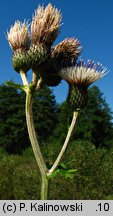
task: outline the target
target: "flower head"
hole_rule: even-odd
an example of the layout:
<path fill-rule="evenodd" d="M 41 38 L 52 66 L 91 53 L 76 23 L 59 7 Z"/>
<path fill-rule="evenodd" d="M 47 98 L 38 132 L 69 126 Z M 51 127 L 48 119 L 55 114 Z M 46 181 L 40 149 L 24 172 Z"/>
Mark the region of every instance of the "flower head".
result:
<path fill-rule="evenodd" d="M 61 67 L 60 70 L 63 66 L 64 69 L 64 67 L 68 67 L 74 65 L 75 61 L 80 53 L 81 53 L 80 43 L 77 39 L 73 38 L 67 38 L 64 40 L 54 47 L 53 46 L 52 57 L 53 58 L 57 61 L 59 67 Z"/>
<path fill-rule="evenodd" d="M 87 102 L 87 89 L 89 85 L 103 77 L 106 73 L 107 69 L 100 64 L 99 63 L 97 64 L 88 60 L 87 64 L 86 65 L 83 61 L 79 61 L 76 65 L 72 67 L 68 67 L 63 69 L 59 72 L 59 74 L 62 78 L 63 79 L 67 81 L 69 85 L 69 88 L 68 101 L 71 106 L 73 110 L 78 110 L 85 107 Z"/>
<path fill-rule="evenodd" d="M 58 85 L 61 81 L 62 79 L 59 75 L 58 73 L 61 68 L 63 68 L 67 66 L 71 66 L 74 65 L 75 60 L 78 56 L 79 52 L 80 54 L 81 49 L 79 48 L 79 44 L 80 44 L 78 40 L 74 38 L 67 38 L 57 45 L 51 49 L 51 54 L 46 62 L 44 70 L 44 73 L 42 73 L 43 78 L 48 86 L 54 86 Z"/>
<path fill-rule="evenodd" d="M 76 65 L 72 67 L 68 67 L 64 69 L 62 69 L 59 73 L 59 74 L 62 78 L 63 79 L 67 81 L 68 83 L 78 85 L 82 87 L 82 86 L 86 86 L 87 87 L 91 84 L 97 80 L 98 80 L 104 76 L 106 74 L 107 68 L 103 67 L 100 63 L 91 62 L 89 59 L 86 65 L 81 59 Z"/>
<path fill-rule="evenodd" d="M 13 51 L 15 51 L 19 49 L 25 50 L 29 48 L 30 42 L 30 36 L 28 30 L 28 23 L 24 22 L 24 23 L 19 22 L 21 21 L 16 21 L 13 27 L 12 26 L 10 30 L 7 34 L 7 38 L 10 45 Z"/>
<path fill-rule="evenodd" d="M 37 43 L 41 43 L 47 46 L 51 46 L 57 37 L 59 33 L 59 27 L 61 20 L 61 13 L 54 7 L 49 3 L 45 9 L 44 8 L 43 6 L 39 6 L 35 13 L 35 17 L 34 15 L 31 25 L 31 28 L 32 44 L 36 45 Z"/>
<path fill-rule="evenodd" d="M 29 61 L 28 61 L 30 64 L 30 66 L 33 70 L 33 68 L 35 69 L 39 68 L 39 66 L 47 60 L 48 56 L 47 49 L 41 44 L 37 45 L 32 45 L 28 51 L 28 57 Z"/>
<path fill-rule="evenodd" d="M 30 46 L 30 35 L 28 29 L 28 23 L 26 22 L 21 23 L 20 21 L 16 21 L 14 25 L 7 34 L 7 39 L 13 51 L 12 62 L 14 69 L 18 72 L 22 71 L 27 72 L 30 68 L 30 66 L 28 62 L 28 54 L 27 52 Z"/>
<path fill-rule="evenodd" d="M 55 62 L 54 63 L 53 59 L 49 58 L 43 65 L 42 69 L 41 67 L 42 70 L 40 70 L 40 74 L 43 80 L 47 86 L 52 86 L 50 87 L 56 86 L 61 82 L 62 78 L 59 76 L 57 68 Z"/>

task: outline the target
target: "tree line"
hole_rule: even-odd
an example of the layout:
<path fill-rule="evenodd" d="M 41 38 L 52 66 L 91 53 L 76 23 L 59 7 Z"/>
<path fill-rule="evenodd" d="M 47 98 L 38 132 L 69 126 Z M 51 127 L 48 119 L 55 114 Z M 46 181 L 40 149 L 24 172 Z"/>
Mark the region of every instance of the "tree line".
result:
<path fill-rule="evenodd" d="M 61 164 L 58 169 L 62 169 L 62 162 L 66 170 L 73 168 L 76 170 L 72 178 L 62 176 L 58 174 L 55 178 L 51 179 L 51 192 L 48 199 L 72 199 L 76 200 L 87 199 L 113 199 L 113 155 L 113 128 L 112 113 L 103 95 L 100 91 L 98 87 L 94 86 L 89 89 L 88 94 L 89 99 L 86 108 L 80 112 L 71 141 L 68 147 L 65 155 L 62 159 Z M 0 85 L 0 163 L 0 199 L 39 199 L 40 195 L 40 177 L 36 162 L 31 148 L 26 127 L 24 106 L 25 96 L 23 92 L 16 90 L 5 85 Z M 35 97 L 33 106 L 34 118 L 36 131 L 39 137 L 42 151 L 48 167 L 52 165 L 62 145 L 69 127 L 72 115 L 71 107 L 69 108 L 67 100 L 61 104 L 57 104 L 53 92 L 47 87 L 46 87 L 33 97 Z"/>
<path fill-rule="evenodd" d="M 0 147 L 10 153 L 14 153 L 19 154 L 30 145 L 26 126 L 24 106 L 25 96 L 23 92 L 9 87 L 5 85 L 0 85 Z M 100 91 L 98 87 L 94 86 L 89 89 L 88 96 L 88 102 L 86 108 L 81 111 L 73 134 L 72 140 L 80 140 L 89 141 L 94 144 L 96 148 L 100 147 L 104 147 L 109 148 L 113 143 L 113 130 L 112 113 L 103 95 Z M 36 131 L 43 145 L 54 140 L 58 140 L 61 144 L 64 141 L 68 128 L 70 124 L 72 115 L 72 111 L 68 105 L 68 101 L 66 101 L 61 104 L 57 104 L 53 92 L 47 86 L 36 95 L 35 96 L 35 101 L 33 105 L 34 118 Z"/>

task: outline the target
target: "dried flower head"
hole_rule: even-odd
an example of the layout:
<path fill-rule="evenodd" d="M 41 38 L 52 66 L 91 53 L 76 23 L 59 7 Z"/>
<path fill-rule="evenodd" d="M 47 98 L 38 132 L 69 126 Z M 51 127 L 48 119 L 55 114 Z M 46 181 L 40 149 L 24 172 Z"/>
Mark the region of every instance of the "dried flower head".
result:
<path fill-rule="evenodd" d="M 28 24 L 27 22 L 21 23 L 20 21 L 16 21 L 14 25 L 7 34 L 7 39 L 13 51 L 12 63 L 15 70 L 15 71 L 20 72 L 22 70 L 23 72 L 27 72 L 30 68 L 30 66 L 28 60 L 28 54 L 27 52 L 30 46 L 30 35 L 28 29 Z"/>
<path fill-rule="evenodd" d="M 52 56 L 57 62 L 59 67 L 61 68 L 64 67 L 68 67 L 74 65 L 75 61 L 80 53 L 81 53 L 80 43 L 77 39 L 73 38 L 67 38 L 64 40 L 54 47 L 53 46 Z"/>
<path fill-rule="evenodd" d="M 89 59 L 86 65 L 83 61 L 79 61 L 75 66 L 66 68 L 61 70 L 59 73 L 60 76 L 69 83 L 69 88 L 68 101 L 71 106 L 73 110 L 78 110 L 85 107 L 87 102 L 87 90 L 88 86 L 97 80 L 98 80 L 104 76 L 106 74 L 107 68 L 103 67 L 100 63 L 96 64 L 95 62 L 91 62 Z"/>
<path fill-rule="evenodd" d="M 106 74 L 107 68 L 103 67 L 100 63 L 91 62 L 89 59 L 86 65 L 81 59 L 76 65 L 72 67 L 68 67 L 64 69 L 62 69 L 59 73 L 59 74 L 62 78 L 63 79 L 67 81 L 68 83 L 78 85 L 82 87 L 82 86 L 86 86 L 87 87 L 91 84 L 97 80 L 98 80 L 104 76 Z"/>
<path fill-rule="evenodd" d="M 20 21 L 16 21 L 13 27 L 12 26 L 10 30 L 7 34 L 7 38 L 10 45 L 13 51 L 15 51 L 19 49 L 25 50 L 29 48 L 30 42 L 30 36 L 28 30 L 28 24 L 27 22 L 21 23 Z"/>
<path fill-rule="evenodd" d="M 49 59 L 46 63 L 43 75 L 43 79 L 44 79 L 46 84 L 49 86 L 54 86 L 58 85 L 61 81 L 62 79 L 59 75 L 58 73 L 60 69 L 68 66 L 72 66 L 74 64 L 75 60 L 78 56 L 81 50 L 79 47 L 80 44 L 78 40 L 73 38 L 67 38 L 56 46 L 52 48 L 51 53 L 51 57 Z"/>
<path fill-rule="evenodd" d="M 61 82 L 62 78 L 59 76 L 58 71 L 56 67 L 56 65 L 54 61 L 52 60 L 54 59 L 49 58 L 43 65 L 43 66 L 40 71 L 40 74 L 44 82 L 47 86 L 52 86 L 50 87 L 56 86 Z"/>
<path fill-rule="evenodd" d="M 44 8 L 43 6 L 39 6 L 35 13 L 35 16 L 34 16 L 31 24 L 31 28 L 32 44 L 36 45 L 37 43 L 41 43 L 47 46 L 51 46 L 57 37 L 59 33 L 59 28 L 61 20 L 61 14 L 59 10 L 54 7 L 49 3 L 45 9 Z"/>

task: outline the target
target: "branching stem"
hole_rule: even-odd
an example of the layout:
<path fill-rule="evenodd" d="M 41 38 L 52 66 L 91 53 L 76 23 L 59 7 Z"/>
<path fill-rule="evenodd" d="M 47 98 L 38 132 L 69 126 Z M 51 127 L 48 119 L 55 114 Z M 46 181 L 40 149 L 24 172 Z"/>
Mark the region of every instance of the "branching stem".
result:
<path fill-rule="evenodd" d="M 48 173 L 48 176 L 52 174 L 55 170 L 59 164 L 59 162 L 60 162 L 63 155 L 67 147 L 69 142 L 72 135 L 73 130 L 75 125 L 78 114 L 78 111 L 77 111 L 73 113 L 73 118 L 67 134 L 65 141 L 59 154 L 56 160 L 51 168 Z"/>
<path fill-rule="evenodd" d="M 26 119 L 27 125 L 29 136 L 31 143 L 32 147 L 37 163 L 40 170 L 41 175 L 45 175 L 47 172 L 47 168 L 41 152 L 38 141 L 34 126 L 33 116 L 32 109 L 32 95 L 29 91 L 26 96 Z"/>
<path fill-rule="evenodd" d="M 48 170 L 45 162 L 41 152 L 37 136 L 35 130 L 34 124 L 32 107 L 33 97 L 33 93 L 31 90 L 25 73 L 21 71 L 20 74 L 24 85 L 28 86 L 27 90 L 26 91 L 26 119 L 29 136 L 34 154 L 40 171 L 42 180 L 41 187 L 41 200 L 47 200 L 48 196 L 48 185 L 49 181 L 48 176 L 50 176 L 55 170 L 59 164 L 64 153 L 67 147 L 69 142 L 72 135 L 73 130 L 75 125 L 78 114 L 78 112 L 74 112 L 73 114 L 73 118 L 67 134 L 65 141 L 59 154 L 56 160 L 50 170 Z M 43 82 L 40 78 L 38 82 L 36 73 L 32 73 L 34 74 L 33 77 L 32 82 L 35 88 L 35 91 L 40 89 L 43 84 Z"/>

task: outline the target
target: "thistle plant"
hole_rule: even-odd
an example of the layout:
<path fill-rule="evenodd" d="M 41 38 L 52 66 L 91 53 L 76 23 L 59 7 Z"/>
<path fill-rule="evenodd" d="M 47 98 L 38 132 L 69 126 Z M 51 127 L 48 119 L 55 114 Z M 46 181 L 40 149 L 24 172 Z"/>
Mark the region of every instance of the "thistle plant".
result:
<path fill-rule="evenodd" d="M 97 64 L 88 60 L 87 65 L 82 61 L 77 60 L 81 52 L 81 48 L 80 43 L 77 38 L 67 38 L 54 47 L 53 44 L 60 32 L 60 28 L 62 16 L 59 10 L 54 7 L 50 4 L 48 4 L 47 7 L 39 6 L 34 15 L 30 26 L 28 22 L 24 22 L 16 21 L 14 25 L 7 34 L 7 39 L 12 49 L 12 63 L 14 68 L 20 75 L 22 79 L 23 84 L 22 85 L 10 82 L 9 80 L 7 83 L 8 85 L 22 90 L 26 93 L 26 103 L 25 107 L 26 119 L 29 137 L 34 154 L 41 176 L 41 200 L 48 199 L 48 191 L 49 179 L 53 177 L 58 173 L 60 173 L 58 167 L 64 154 L 69 142 L 73 132 L 77 118 L 79 110 L 84 108 L 86 104 L 87 100 L 87 92 L 88 86 L 105 75 L 107 70 L 101 64 Z M 59 154 L 50 169 L 47 166 L 40 148 L 38 137 L 35 130 L 33 118 L 32 104 L 33 102 L 34 94 L 38 93 L 45 85 L 50 86 L 56 86 L 63 80 L 67 81 L 69 85 L 68 102 L 73 111 L 73 118 L 66 137 Z M 62 169 L 64 169 L 66 174 L 72 176 L 76 169 L 65 170 L 65 165 L 62 165 Z M 27 77 L 27 73 L 30 68 L 32 71 L 32 80 L 28 81 Z"/>

